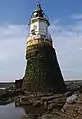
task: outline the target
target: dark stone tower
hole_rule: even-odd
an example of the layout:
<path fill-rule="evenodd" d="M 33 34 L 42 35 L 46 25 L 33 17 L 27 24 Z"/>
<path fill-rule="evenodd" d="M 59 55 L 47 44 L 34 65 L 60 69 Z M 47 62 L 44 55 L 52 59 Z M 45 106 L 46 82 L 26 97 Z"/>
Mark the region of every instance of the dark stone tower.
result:
<path fill-rule="evenodd" d="M 29 22 L 30 30 L 29 37 L 27 38 L 26 53 L 27 64 L 24 78 L 23 83 L 23 89 L 24 89 L 31 92 L 31 91 L 34 92 L 65 92 L 66 90 L 66 86 L 63 79 L 59 66 L 57 59 L 55 50 L 52 45 L 52 40 L 51 36 L 48 31 L 48 26 L 50 25 L 49 20 L 46 16 L 41 8 L 41 6 L 42 5 L 38 4 L 36 10 L 32 13 L 31 18 Z"/>

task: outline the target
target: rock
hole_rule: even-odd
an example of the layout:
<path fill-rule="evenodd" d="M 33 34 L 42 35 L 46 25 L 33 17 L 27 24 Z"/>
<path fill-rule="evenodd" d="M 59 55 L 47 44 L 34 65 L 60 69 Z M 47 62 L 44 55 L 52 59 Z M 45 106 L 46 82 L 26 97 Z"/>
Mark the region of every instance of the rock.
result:
<path fill-rule="evenodd" d="M 77 94 L 73 94 L 72 96 L 67 97 L 66 103 L 72 104 L 76 103 L 76 100 L 78 95 Z"/>
<path fill-rule="evenodd" d="M 44 108 L 46 108 L 48 104 L 48 101 L 44 101 Z"/>
<path fill-rule="evenodd" d="M 40 115 L 36 114 L 31 115 L 33 114 L 29 114 L 24 116 L 20 119 L 40 119 L 38 118 L 39 116 Z"/>
<path fill-rule="evenodd" d="M 43 104 L 42 101 L 37 101 L 32 105 L 35 107 L 39 107 Z"/>
<path fill-rule="evenodd" d="M 49 112 L 50 111 L 53 110 L 56 105 L 54 104 L 56 103 L 52 103 L 50 104 L 49 104 L 47 108 Z"/>
<path fill-rule="evenodd" d="M 41 119 L 68 119 L 66 118 L 62 115 L 58 116 L 60 115 L 52 114 L 43 114 L 42 117 L 38 118 Z"/>
<path fill-rule="evenodd" d="M 77 80 L 73 81 L 65 81 L 65 83 L 67 86 L 68 91 L 72 92 L 73 93 L 76 91 L 82 92 L 82 80 Z"/>
<path fill-rule="evenodd" d="M 78 103 L 78 102 L 82 102 L 82 94 L 80 94 L 75 98 L 77 99 L 72 100 L 64 105 L 63 108 L 64 112 L 62 111 L 66 116 L 67 114 L 67 119 L 81 119 L 82 117 L 82 103 Z M 75 95 L 75 94 L 74 93 L 74 95 Z M 73 101 L 75 102 L 72 102 Z"/>
<path fill-rule="evenodd" d="M 27 97 L 28 96 L 22 96 L 21 98 L 20 96 L 19 103 L 21 105 L 32 105 L 33 104 L 33 100 L 32 99 Z"/>
<path fill-rule="evenodd" d="M 66 96 L 63 94 L 54 94 L 53 96 L 49 96 L 43 97 L 40 99 L 43 101 L 47 101 L 59 98 L 64 97 Z"/>
<path fill-rule="evenodd" d="M 66 95 L 64 96 L 68 97 L 72 95 L 74 93 L 72 92 L 68 92 L 64 94 Z"/>
<path fill-rule="evenodd" d="M 4 93 L 5 91 L 5 89 L 0 89 L 0 95 Z"/>
<path fill-rule="evenodd" d="M 42 115 L 41 119 L 54 119 L 53 115 L 49 114 L 46 114 Z"/>
<path fill-rule="evenodd" d="M 20 119 L 29 119 L 31 118 L 27 115 L 25 115 Z"/>
<path fill-rule="evenodd" d="M 9 98 L 3 98 L 1 99 L 0 100 L 0 105 L 5 105 L 11 103 L 13 101 Z"/>
<path fill-rule="evenodd" d="M 64 113 L 65 111 L 62 107 L 61 111 Z"/>
<path fill-rule="evenodd" d="M 77 102 L 75 100 L 71 100 L 67 103 L 70 104 L 75 104 Z"/>
<path fill-rule="evenodd" d="M 38 92 L 34 94 L 39 97 L 41 97 L 52 96 L 54 94 L 52 93 L 47 92 L 43 93 Z"/>

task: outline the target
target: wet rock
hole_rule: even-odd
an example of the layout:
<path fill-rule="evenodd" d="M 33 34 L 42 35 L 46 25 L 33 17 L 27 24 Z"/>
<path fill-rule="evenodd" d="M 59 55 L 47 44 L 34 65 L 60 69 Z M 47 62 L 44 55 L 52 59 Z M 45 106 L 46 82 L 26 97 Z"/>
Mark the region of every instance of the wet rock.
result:
<path fill-rule="evenodd" d="M 53 115 L 49 114 L 46 114 L 42 115 L 41 119 L 54 119 Z"/>
<path fill-rule="evenodd" d="M 47 108 L 49 112 L 50 111 L 53 110 L 56 105 L 54 104 L 56 103 L 52 103 L 50 104 L 49 104 Z"/>
<path fill-rule="evenodd" d="M 38 117 L 40 116 L 37 114 L 34 115 L 30 114 L 31 115 L 26 115 L 21 118 L 22 119 L 40 119 Z"/>
<path fill-rule="evenodd" d="M 27 96 L 21 96 L 19 99 L 19 105 L 32 105 L 33 104 L 33 100 Z"/>
<path fill-rule="evenodd" d="M 29 119 L 31 118 L 27 115 L 26 115 L 21 118 L 22 119 Z"/>
<path fill-rule="evenodd" d="M 50 92 L 45 93 L 47 92 L 43 93 L 39 93 L 38 91 L 37 95 L 38 97 L 42 97 L 51 96 L 54 94 L 52 93 L 48 93 Z"/>
<path fill-rule="evenodd" d="M 13 101 L 9 98 L 3 98 L 1 99 L 0 100 L 0 105 L 5 105 L 11 103 Z"/>
<path fill-rule="evenodd" d="M 67 97 L 66 103 L 71 104 L 75 104 L 78 97 L 78 94 L 74 94 L 71 96 Z"/>
<path fill-rule="evenodd" d="M 65 97 L 65 95 L 63 94 L 55 94 L 51 96 L 42 97 L 41 100 L 44 101 L 48 101 L 58 98 Z"/>
<path fill-rule="evenodd" d="M 67 119 L 81 119 L 82 117 L 82 103 L 78 103 L 81 102 L 82 102 L 82 94 L 79 94 L 76 98 L 70 101 L 63 106 L 63 107 L 64 112 L 62 111 L 66 116 L 67 114 Z M 71 102 L 74 101 L 76 102 Z M 69 103 L 70 102 L 72 103 Z"/>
<path fill-rule="evenodd" d="M 82 80 L 77 80 L 73 81 L 65 81 L 65 83 L 67 87 L 68 91 L 72 92 L 73 93 L 76 91 L 82 92 Z"/>
<path fill-rule="evenodd" d="M 37 101 L 32 105 L 35 107 L 39 107 L 43 104 L 42 101 Z"/>
<path fill-rule="evenodd" d="M 65 96 L 69 97 L 70 96 L 74 93 L 72 92 L 68 92 L 64 94 L 66 95 Z"/>
<path fill-rule="evenodd" d="M 5 89 L 0 89 L 0 95 L 4 93 L 5 91 Z"/>
<path fill-rule="evenodd" d="M 42 117 L 38 118 L 41 119 L 68 119 L 66 118 L 62 115 L 60 113 L 60 116 L 56 114 L 43 114 Z"/>
<path fill-rule="evenodd" d="M 47 108 L 48 102 L 49 101 L 44 101 L 43 106 L 44 104 L 44 108 Z"/>

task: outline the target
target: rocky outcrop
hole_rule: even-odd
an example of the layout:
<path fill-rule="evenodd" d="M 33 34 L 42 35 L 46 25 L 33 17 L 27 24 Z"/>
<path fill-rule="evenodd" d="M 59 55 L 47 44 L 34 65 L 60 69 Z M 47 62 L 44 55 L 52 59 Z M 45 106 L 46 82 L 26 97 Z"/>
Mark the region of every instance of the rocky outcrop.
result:
<path fill-rule="evenodd" d="M 32 94 L 34 93 L 31 94 L 27 94 L 24 96 L 19 96 L 19 99 L 17 101 L 17 105 L 19 103 L 20 106 L 27 106 L 28 108 L 28 106 L 32 107 L 32 111 L 34 107 L 35 110 L 37 107 L 41 108 L 42 107 L 45 109 L 43 110 L 52 111 L 54 108 L 61 109 L 65 103 L 66 99 L 66 96 L 63 94 L 48 94 L 46 97 L 46 94 L 42 94 L 42 97 L 40 93 Z"/>
<path fill-rule="evenodd" d="M 18 98 L 18 95 L 24 95 L 25 93 L 23 90 L 19 89 L 15 89 L 15 87 L 9 87 L 5 89 L 0 89 L 0 105 L 5 105 L 14 101 L 15 101 L 14 98 L 15 97 L 17 96 Z"/>
<path fill-rule="evenodd" d="M 67 116 L 67 119 L 82 119 L 82 93 L 81 94 L 74 94 L 74 95 L 72 95 L 73 96 L 73 98 L 71 98 L 71 100 L 67 102 L 63 107 L 63 112 Z M 73 99 L 74 98 L 74 99 Z"/>
<path fill-rule="evenodd" d="M 56 119 L 54 118 L 59 119 L 81 119 L 82 117 L 82 93 L 80 89 L 80 91 L 78 90 L 72 90 L 75 89 L 75 86 L 79 87 L 78 86 L 78 82 L 77 85 L 73 85 L 73 81 L 71 86 L 71 83 L 69 83 L 70 85 L 67 84 L 67 88 L 69 85 L 71 88 L 71 90 L 68 90 L 70 91 L 64 94 L 58 94 L 51 92 L 47 92 L 43 93 L 39 92 L 23 92 L 22 90 L 13 88 L 13 86 L 11 89 L 11 87 L 4 90 L 2 88 L 0 91 L 0 105 L 5 105 L 10 103 L 14 101 L 16 104 L 16 106 L 22 106 L 26 112 L 27 116 L 26 114 L 22 119 L 34 119 L 32 118 L 39 119 Z M 81 89 L 81 88 L 82 87 L 78 88 Z"/>
<path fill-rule="evenodd" d="M 80 92 L 82 92 L 82 81 L 80 80 L 76 80 L 72 81 L 65 81 L 65 83 L 67 87 L 68 91 L 72 92 L 73 93 L 77 91 Z"/>
<path fill-rule="evenodd" d="M 0 105 L 4 105 L 8 104 L 12 102 L 12 98 L 1 98 L 0 101 Z"/>
<path fill-rule="evenodd" d="M 45 98 L 44 102 L 47 101 L 47 103 L 43 103 L 45 106 L 47 110 L 43 110 L 45 111 L 42 113 L 38 113 L 39 112 L 37 111 L 36 111 L 37 113 L 32 114 L 34 113 L 29 113 L 29 111 L 27 111 L 28 113 L 29 114 L 25 116 L 21 119 L 34 119 L 32 118 L 39 119 L 82 119 L 82 93 L 77 93 L 73 94 L 73 95 L 66 98 L 65 95 L 61 95 L 61 94 L 54 95 L 47 97 L 46 96 L 42 97 L 42 101 L 44 97 L 44 100 Z M 36 110 L 36 109 L 35 107 L 34 110 Z M 40 107 L 39 104 L 38 106 Z"/>

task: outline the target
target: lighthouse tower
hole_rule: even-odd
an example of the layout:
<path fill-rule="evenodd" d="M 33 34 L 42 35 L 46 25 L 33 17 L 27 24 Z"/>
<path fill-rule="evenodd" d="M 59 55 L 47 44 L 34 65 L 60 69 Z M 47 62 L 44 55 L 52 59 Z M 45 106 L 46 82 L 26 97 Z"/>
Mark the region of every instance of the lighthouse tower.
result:
<path fill-rule="evenodd" d="M 63 79 L 59 66 L 56 55 L 55 50 L 53 47 L 52 40 L 51 36 L 48 30 L 49 24 L 50 26 L 49 20 L 43 11 L 41 7 L 41 4 L 37 4 L 37 6 L 35 10 L 32 14 L 29 23 L 29 35 L 27 39 L 26 48 L 26 54 L 27 64 L 24 78 L 23 83 L 23 89 L 24 89 L 28 91 L 35 92 L 50 92 L 54 91 L 55 92 L 62 92 L 66 90 L 66 86 Z"/>
<path fill-rule="evenodd" d="M 29 22 L 30 30 L 29 37 L 27 39 L 27 50 L 28 52 L 28 47 L 36 44 L 40 44 L 45 43 L 51 46 L 52 46 L 52 41 L 51 36 L 48 31 L 48 26 L 50 25 L 49 20 L 46 16 L 41 8 L 41 6 L 42 5 L 38 4 L 36 10 L 32 13 L 31 18 Z"/>

